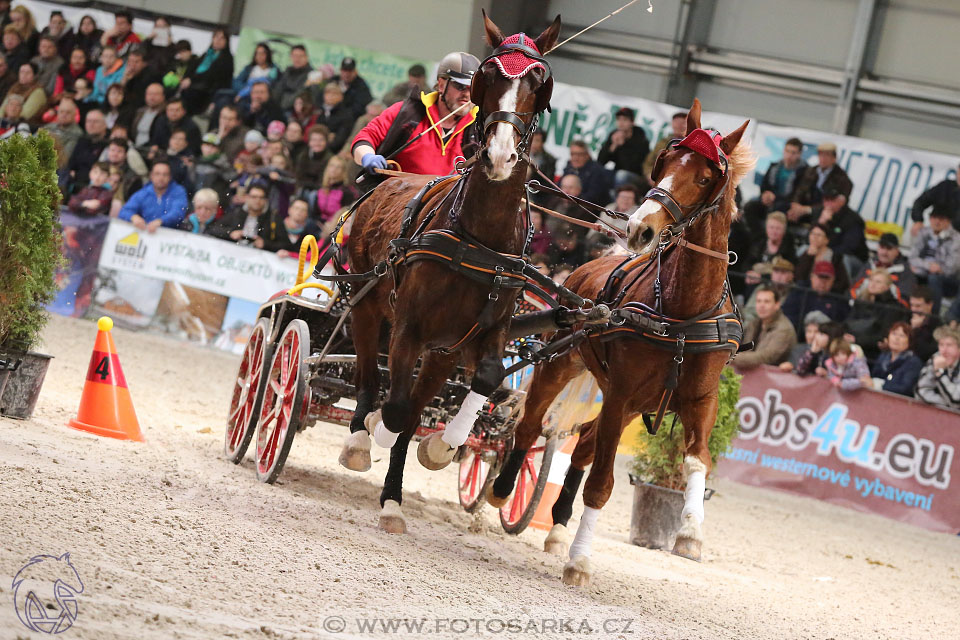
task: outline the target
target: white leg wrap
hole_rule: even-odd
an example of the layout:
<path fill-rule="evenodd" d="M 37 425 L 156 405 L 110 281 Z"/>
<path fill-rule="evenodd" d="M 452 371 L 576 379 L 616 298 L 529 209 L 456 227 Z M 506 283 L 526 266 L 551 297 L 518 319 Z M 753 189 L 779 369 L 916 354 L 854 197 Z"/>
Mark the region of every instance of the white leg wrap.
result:
<path fill-rule="evenodd" d="M 478 414 L 487 400 L 487 396 L 481 395 L 471 390 L 464 400 L 456 416 L 446 426 L 440 439 L 452 447 L 459 447 L 465 443 L 476 420 Z"/>
<path fill-rule="evenodd" d="M 374 431 L 374 439 L 378 446 L 385 448 L 391 448 L 397 441 L 399 434 L 392 432 L 386 428 L 382 420 L 380 420 L 376 425 Z"/>
<path fill-rule="evenodd" d="M 686 477 L 686 485 L 684 493 L 684 505 L 681 515 L 681 521 L 685 519 L 687 515 L 692 515 L 696 520 L 698 524 L 702 524 L 704 517 L 704 494 L 705 490 L 706 466 L 699 459 L 687 456 L 684 460 L 684 473 Z"/>
<path fill-rule="evenodd" d="M 569 556 L 572 561 L 580 556 L 589 557 L 591 553 L 591 547 L 595 526 L 601 510 L 585 506 L 574 540 L 570 546 L 569 551 Z"/>

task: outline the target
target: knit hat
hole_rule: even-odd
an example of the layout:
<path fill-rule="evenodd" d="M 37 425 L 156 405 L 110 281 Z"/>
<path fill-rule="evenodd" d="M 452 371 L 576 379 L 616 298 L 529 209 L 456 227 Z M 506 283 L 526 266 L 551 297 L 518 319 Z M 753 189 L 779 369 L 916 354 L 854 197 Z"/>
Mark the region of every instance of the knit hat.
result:
<path fill-rule="evenodd" d="M 207 144 L 218 146 L 220 145 L 220 139 L 217 133 L 213 132 L 207 132 L 202 138 L 202 143 Z"/>
<path fill-rule="evenodd" d="M 245 143 L 251 143 L 262 144 L 264 141 L 264 137 L 257 129 L 252 129 L 246 133 L 244 140 Z"/>

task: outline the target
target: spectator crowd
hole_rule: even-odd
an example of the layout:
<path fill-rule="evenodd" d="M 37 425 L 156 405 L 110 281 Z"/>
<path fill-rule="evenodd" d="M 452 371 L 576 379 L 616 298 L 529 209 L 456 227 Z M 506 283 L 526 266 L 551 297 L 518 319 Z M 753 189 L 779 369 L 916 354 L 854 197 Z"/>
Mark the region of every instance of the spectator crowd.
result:
<path fill-rule="evenodd" d="M 57 143 L 59 181 L 66 209 L 76 216 L 117 216 L 148 232 L 167 226 L 283 254 L 296 252 L 305 234 L 325 239 L 343 211 L 359 197 L 353 181 L 360 171 L 351 158 L 349 140 L 386 107 L 430 85 L 422 65 L 411 66 L 408 79 L 375 100 L 354 59 L 314 69 L 306 46 L 292 45 L 285 70 L 274 64 L 272 43 L 258 43 L 250 60 L 234 61 L 226 30 L 214 29 L 208 49 L 195 52 L 187 40 L 174 41 L 169 20 L 159 17 L 144 38 L 134 32 L 131 13 L 120 10 L 104 29 L 88 14 L 74 27 L 56 10 L 39 32 L 29 9 L 0 0 L 3 49 L 0 53 L 0 138 L 46 129 Z M 743 369 L 769 363 L 800 375 L 821 375 L 840 389 L 871 388 L 917 397 L 929 403 L 960 410 L 960 174 L 931 187 L 914 202 L 908 244 L 900 234 L 884 233 L 871 252 L 862 218 L 851 205 L 852 180 L 837 162 L 837 146 L 827 143 L 818 145 L 816 166 L 804 162 L 804 143 L 793 137 L 763 176 L 759 197 L 742 204 L 742 215 L 733 223 L 729 243 L 744 268 L 730 277 L 745 314 L 747 339 L 755 342 L 756 350 L 739 355 L 734 364 Z M 651 143 L 630 108 L 622 108 L 595 158 L 585 141 L 572 140 L 565 167 L 545 149 L 543 131 L 533 134 L 529 151 L 532 164 L 569 194 L 616 211 L 631 214 L 650 185 L 654 160 L 670 139 L 684 135 L 686 113 L 675 113 L 667 133 Z M 611 246 L 609 236 L 534 212 L 530 260 L 558 281 Z M 537 204 L 591 223 L 593 218 L 571 201 L 542 192 L 532 196 Z"/>

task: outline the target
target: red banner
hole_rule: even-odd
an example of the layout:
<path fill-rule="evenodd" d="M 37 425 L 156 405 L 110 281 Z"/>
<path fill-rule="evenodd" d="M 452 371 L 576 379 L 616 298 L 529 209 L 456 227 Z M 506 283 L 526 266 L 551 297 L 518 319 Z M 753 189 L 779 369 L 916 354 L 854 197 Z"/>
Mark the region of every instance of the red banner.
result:
<path fill-rule="evenodd" d="M 716 468 L 719 475 L 756 486 L 774 488 L 881 515 L 930 529 L 955 534 L 960 532 L 960 490 L 950 490 L 952 477 L 958 472 L 954 452 L 960 445 L 960 415 L 904 397 L 869 390 L 841 391 L 819 377 L 801 377 L 769 367 L 750 371 L 743 377 L 740 402 L 741 432 Z"/>

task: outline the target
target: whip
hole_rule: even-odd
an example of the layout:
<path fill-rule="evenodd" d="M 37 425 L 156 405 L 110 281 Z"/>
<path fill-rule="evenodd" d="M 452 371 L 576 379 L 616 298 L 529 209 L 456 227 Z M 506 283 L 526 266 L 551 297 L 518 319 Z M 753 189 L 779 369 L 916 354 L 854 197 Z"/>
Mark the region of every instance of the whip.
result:
<path fill-rule="evenodd" d="M 550 50 L 543 54 L 545 56 L 572 40 L 617 14 L 640 0 L 631 0 L 631 1 L 597 21 L 552 47 Z M 653 13 L 653 9 L 652 0 L 648 0 L 648 6 L 647 10 L 649 13 Z"/>

